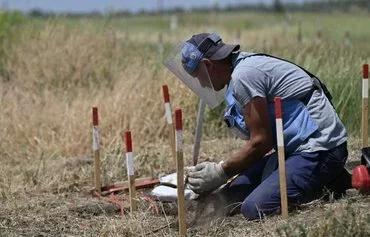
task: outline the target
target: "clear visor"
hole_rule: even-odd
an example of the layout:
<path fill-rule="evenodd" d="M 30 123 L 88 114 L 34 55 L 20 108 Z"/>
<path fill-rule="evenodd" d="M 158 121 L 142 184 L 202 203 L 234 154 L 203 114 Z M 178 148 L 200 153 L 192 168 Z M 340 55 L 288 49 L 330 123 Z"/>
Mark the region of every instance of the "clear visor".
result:
<path fill-rule="evenodd" d="M 179 79 L 208 105 L 212 109 L 218 106 L 224 99 L 226 92 L 225 88 L 219 91 L 215 91 L 213 86 L 212 81 L 208 73 L 207 68 L 205 64 L 201 59 L 202 55 L 199 55 L 196 47 L 188 49 L 184 53 L 184 47 L 188 44 L 186 42 L 176 47 L 166 60 L 165 59 L 164 65 Z M 191 69 L 189 70 L 189 65 L 191 65 Z M 193 59 L 193 61 L 188 61 Z"/>

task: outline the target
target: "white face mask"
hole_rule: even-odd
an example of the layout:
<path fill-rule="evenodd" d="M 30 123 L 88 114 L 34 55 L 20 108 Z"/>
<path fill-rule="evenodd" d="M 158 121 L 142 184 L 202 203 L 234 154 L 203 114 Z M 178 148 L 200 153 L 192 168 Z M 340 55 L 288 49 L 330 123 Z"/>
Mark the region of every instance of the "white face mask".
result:
<path fill-rule="evenodd" d="M 204 60 L 200 59 L 203 55 L 198 49 L 198 48 L 187 42 L 175 46 L 173 50 L 169 54 L 164 63 L 168 70 L 172 72 L 177 78 L 189 88 L 207 104 L 209 108 L 213 109 L 219 105 L 224 101 L 226 92 L 226 88 L 216 91 L 213 84 L 210 76 L 208 72 L 207 67 Z"/>

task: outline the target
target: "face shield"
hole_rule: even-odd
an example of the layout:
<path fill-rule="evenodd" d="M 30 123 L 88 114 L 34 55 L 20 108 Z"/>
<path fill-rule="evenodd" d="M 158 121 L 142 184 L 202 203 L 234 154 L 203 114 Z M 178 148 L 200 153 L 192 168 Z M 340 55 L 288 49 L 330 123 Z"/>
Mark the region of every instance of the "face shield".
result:
<path fill-rule="evenodd" d="M 202 59 L 204 55 L 201 50 L 192 44 L 188 42 L 184 42 L 176 47 L 172 52 L 167 58 L 163 64 L 179 79 L 198 96 L 212 109 L 218 106 L 223 100 L 226 92 L 225 88 L 219 91 L 215 91 L 213 86 L 212 81 L 208 73 L 207 67 Z"/>

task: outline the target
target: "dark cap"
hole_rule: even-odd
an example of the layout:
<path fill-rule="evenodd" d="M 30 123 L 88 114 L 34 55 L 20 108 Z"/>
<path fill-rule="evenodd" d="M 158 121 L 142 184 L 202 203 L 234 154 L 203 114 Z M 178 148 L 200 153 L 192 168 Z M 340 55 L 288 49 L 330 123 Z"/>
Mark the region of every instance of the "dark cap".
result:
<path fill-rule="evenodd" d="M 220 41 L 216 44 L 211 45 L 204 53 L 204 57 L 208 58 L 212 60 L 221 60 L 225 58 L 232 53 L 232 52 L 237 51 L 240 49 L 240 45 L 233 45 L 225 44 L 220 38 Z M 188 40 L 186 41 L 197 47 L 201 45 L 204 40 L 207 40 L 207 37 L 211 35 L 210 33 L 199 33 L 201 34 L 194 35 Z"/>

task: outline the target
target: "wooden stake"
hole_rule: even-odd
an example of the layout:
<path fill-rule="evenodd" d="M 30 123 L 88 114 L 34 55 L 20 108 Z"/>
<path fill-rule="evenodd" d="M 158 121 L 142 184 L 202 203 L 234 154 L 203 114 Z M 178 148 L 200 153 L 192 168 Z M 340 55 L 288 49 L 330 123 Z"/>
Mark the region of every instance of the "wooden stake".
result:
<path fill-rule="evenodd" d="M 170 24 L 170 29 L 171 31 L 175 31 L 178 27 L 178 19 L 176 15 L 172 15 L 171 17 Z"/>
<path fill-rule="evenodd" d="M 316 33 L 316 38 L 319 42 L 320 41 L 322 37 L 322 34 L 321 30 L 317 30 Z"/>
<path fill-rule="evenodd" d="M 199 155 L 200 147 L 202 132 L 204 118 L 206 103 L 202 100 L 199 101 L 198 115 L 196 125 L 195 137 L 195 141 L 193 153 L 193 165 L 195 166 L 197 164 Z"/>
<path fill-rule="evenodd" d="M 161 46 L 163 43 L 163 34 L 162 33 L 158 33 L 158 42 Z"/>
<path fill-rule="evenodd" d="M 93 142 L 94 162 L 94 179 L 95 189 L 100 195 L 101 191 L 101 187 L 100 160 L 100 134 L 99 127 L 98 110 L 97 106 L 92 108 L 93 128 Z"/>
<path fill-rule="evenodd" d="M 241 37 L 241 31 L 242 30 L 238 29 L 235 34 L 235 43 L 240 43 Z"/>
<path fill-rule="evenodd" d="M 303 22 L 299 21 L 298 26 L 298 31 L 297 38 L 298 42 L 301 42 L 302 40 L 302 23 Z"/>
<path fill-rule="evenodd" d="M 362 90 L 362 146 L 363 148 L 368 147 L 368 88 L 369 86 L 368 81 L 368 77 L 369 71 L 368 64 L 364 64 L 363 67 L 363 71 Z"/>
<path fill-rule="evenodd" d="M 160 33 L 158 35 L 158 47 L 159 53 L 163 53 L 164 49 L 163 39 L 163 35 L 164 34 Z"/>
<path fill-rule="evenodd" d="M 172 113 L 170 101 L 168 86 L 167 85 L 163 85 L 162 88 L 164 101 L 165 107 L 165 112 L 167 123 L 169 137 L 170 141 L 170 145 L 173 159 L 173 163 L 176 167 L 176 156 L 175 137 L 175 131 L 173 123 Z"/>
<path fill-rule="evenodd" d="M 132 132 L 128 131 L 126 132 L 121 134 L 122 138 L 125 142 L 126 146 L 126 158 L 127 170 L 129 185 L 130 206 L 130 211 L 133 212 L 137 211 L 136 194 L 135 182 L 134 165 L 132 143 L 131 133 Z"/>
<path fill-rule="evenodd" d="M 179 229 L 179 235 L 182 236 L 186 236 L 186 218 L 185 209 L 184 186 L 184 168 L 183 153 L 183 149 L 182 122 L 182 114 L 181 109 L 176 109 L 175 111 L 176 133 L 176 141 L 177 163 L 177 191 L 178 197 Z"/>
<path fill-rule="evenodd" d="M 279 172 L 280 189 L 281 203 L 281 212 L 283 217 L 288 217 L 288 210 L 287 189 L 286 184 L 285 163 L 285 153 L 284 144 L 283 129 L 282 116 L 281 101 L 280 97 L 275 97 L 274 102 L 275 102 L 276 124 L 277 143 L 278 149 Z"/>
<path fill-rule="evenodd" d="M 351 39 L 349 31 L 346 31 L 344 37 L 344 44 L 347 46 L 349 46 L 351 41 Z"/>

